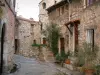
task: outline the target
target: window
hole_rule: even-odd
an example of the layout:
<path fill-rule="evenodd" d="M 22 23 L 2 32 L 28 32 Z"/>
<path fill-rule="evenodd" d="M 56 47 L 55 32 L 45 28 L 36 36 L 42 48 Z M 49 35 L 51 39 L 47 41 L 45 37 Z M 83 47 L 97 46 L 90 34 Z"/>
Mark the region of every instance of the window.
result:
<path fill-rule="evenodd" d="M 46 38 L 43 38 L 43 44 L 46 44 Z"/>
<path fill-rule="evenodd" d="M 46 7 L 46 3 L 43 3 L 42 5 L 44 10 Z"/>
<path fill-rule="evenodd" d="M 88 29 L 87 32 L 86 39 L 87 43 L 91 43 L 90 44 L 94 45 L 94 29 Z"/>
<path fill-rule="evenodd" d="M 41 31 L 43 28 L 43 24 L 41 22 Z"/>
<path fill-rule="evenodd" d="M 55 1 L 55 3 L 56 5 L 57 1 Z"/>
<path fill-rule="evenodd" d="M 58 11 L 60 17 L 60 8 L 58 8 Z"/>
<path fill-rule="evenodd" d="M 33 40 L 33 43 L 36 44 L 36 40 Z"/>
<path fill-rule="evenodd" d="M 62 9 L 61 14 L 65 13 L 64 12 L 64 7 L 65 6 L 61 7 L 61 11 Z"/>
<path fill-rule="evenodd" d="M 68 4 L 65 5 L 65 10 L 68 10 L 69 6 L 68 8 Z"/>
<path fill-rule="evenodd" d="M 99 0 L 86 0 L 85 3 L 86 1 L 86 6 L 88 6 L 96 2 L 97 1 Z"/>

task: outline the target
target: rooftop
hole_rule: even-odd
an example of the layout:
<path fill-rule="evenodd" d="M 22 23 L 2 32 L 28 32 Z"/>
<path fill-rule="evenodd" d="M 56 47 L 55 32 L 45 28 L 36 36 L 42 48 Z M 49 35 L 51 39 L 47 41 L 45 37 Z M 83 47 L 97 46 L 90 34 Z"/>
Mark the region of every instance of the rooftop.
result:
<path fill-rule="evenodd" d="M 57 8 L 61 7 L 59 6 L 63 6 L 63 5 L 68 3 L 67 0 L 63 0 L 59 2 L 50 7 L 46 9 L 48 12 L 49 14 L 51 12 Z"/>

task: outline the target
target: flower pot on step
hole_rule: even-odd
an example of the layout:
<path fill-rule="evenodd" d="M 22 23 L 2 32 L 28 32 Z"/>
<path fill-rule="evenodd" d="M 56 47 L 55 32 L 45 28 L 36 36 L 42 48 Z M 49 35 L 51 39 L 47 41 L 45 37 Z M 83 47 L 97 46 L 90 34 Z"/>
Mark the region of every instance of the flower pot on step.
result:
<path fill-rule="evenodd" d="M 71 63 L 70 59 L 66 59 L 65 62 L 66 64 L 70 64 Z"/>

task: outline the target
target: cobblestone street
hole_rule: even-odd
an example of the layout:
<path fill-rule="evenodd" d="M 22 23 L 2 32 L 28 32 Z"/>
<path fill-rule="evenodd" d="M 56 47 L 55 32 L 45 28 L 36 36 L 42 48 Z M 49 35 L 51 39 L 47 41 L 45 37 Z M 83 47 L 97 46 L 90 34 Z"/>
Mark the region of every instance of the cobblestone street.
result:
<path fill-rule="evenodd" d="M 67 74 L 65 75 L 83 75 L 77 72 L 74 72 L 65 68 L 63 68 L 54 64 L 49 62 L 45 62 L 39 61 L 34 58 L 28 58 L 23 56 L 17 55 L 14 56 L 14 62 L 17 64 L 18 70 L 14 73 L 8 75 L 55 75 L 57 73 L 62 72 Z M 3 74 L 6 75 L 8 74 Z"/>
<path fill-rule="evenodd" d="M 9 75 L 52 75 L 57 72 L 58 72 L 55 66 L 55 65 L 48 63 L 37 61 L 34 57 L 33 59 L 24 57 L 23 56 L 15 55 L 14 58 L 16 60 L 14 60 L 16 64 L 17 64 L 19 69 L 14 73 Z"/>

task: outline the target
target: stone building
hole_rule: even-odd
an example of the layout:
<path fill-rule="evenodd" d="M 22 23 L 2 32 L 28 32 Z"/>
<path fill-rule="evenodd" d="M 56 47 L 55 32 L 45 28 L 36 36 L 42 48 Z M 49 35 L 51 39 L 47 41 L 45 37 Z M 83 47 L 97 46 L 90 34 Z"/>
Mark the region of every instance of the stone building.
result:
<path fill-rule="evenodd" d="M 39 4 L 39 21 L 41 26 L 41 30 L 45 29 L 48 24 L 49 24 L 48 13 L 46 9 L 55 4 L 61 1 L 62 0 L 42 0 Z M 43 39 L 46 37 L 42 35 L 41 36 L 41 43 L 43 43 Z"/>
<path fill-rule="evenodd" d="M 48 17 L 48 21 L 49 23 L 52 22 L 57 24 L 61 27 L 61 31 L 63 35 L 62 36 L 60 39 L 61 41 L 59 43 L 59 52 L 62 46 L 63 47 L 65 48 L 65 52 L 67 52 L 69 49 L 72 53 L 73 52 L 77 51 L 77 45 L 82 45 L 83 41 L 84 42 L 92 43 L 92 45 L 97 44 L 100 48 L 99 44 L 100 44 L 99 34 L 100 26 L 99 28 L 99 23 L 100 17 L 99 19 L 100 13 L 99 14 L 100 10 L 100 1 L 98 0 L 70 0 L 72 1 L 68 0 L 63 0 L 61 1 L 60 1 L 54 4 L 50 4 L 52 5 L 48 7 L 44 10 L 47 12 Z M 47 2 L 46 4 L 48 4 Z"/>
<path fill-rule="evenodd" d="M 18 51 L 17 52 L 25 56 L 30 57 L 34 56 L 35 54 L 35 52 L 32 46 L 33 42 L 34 43 L 40 44 L 41 39 L 40 36 L 40 28 L 41 30 L 39 23 L 40 22 L 35 21 L 31 18 L 32 19 L 26 19 L 21 17 L 17 17 L 17 18 L 19 22 L 19 24 L 17 28 L 18 28 L 18 32 L 16 33 L 18 33 L 16 41 L 16 46 L 18 47 L 15 47 L 19 49 L 17 49 Z"/>
<path fill-rule="evenodd" d="M 14 38 L 15 33 L 14 35 L 15 21 L 15 1 L 17 0 L 0 0 L 0 74 L 3 72 L 9 72 L 13 67 L 13 57 L 15 49 L 14 48 L 14 42 L 15 36 Z"/>
<path fill-rule="evenodd" d="M 44 1 L 46 0 L 42 0 L 39 5 L 40 12 L 39 15 L 39 19 L 42 25 L 42 26 L 44 30 L 46 26 L 50 23 L 54 23 L 58 24 L 61 28 L 61 33 L 63 34 L 61 38 L 59 40 L 59 47 L 58 45 L 59 49 L 59 54 L 61 49 L 67 49 L 65 50 L 67 53 L 68 49 L 67 46 L 68 48 L 67 43 L 68 45 L 68 40 L 65 40 L 69 37 L 68 36 L 66 33 L 67 31 L 66 30 L 66 26 L 64 26 L 64 22 L 68 22 L 68 5 L 67 1 L 63 0 L 65 1 L 59 0 L 51 0 L 53 1 L 48 0 Z M 46 5 L 44 9 L 44 2 Z M 59 10 L 63 9 L 65 12 Z M 44 36 L 40 37 L 42 38 L 46 37 Z M 45 17 L 46 15 L 46 19 Z M 64 42 L 65 41 L 67 42 Z"/>

